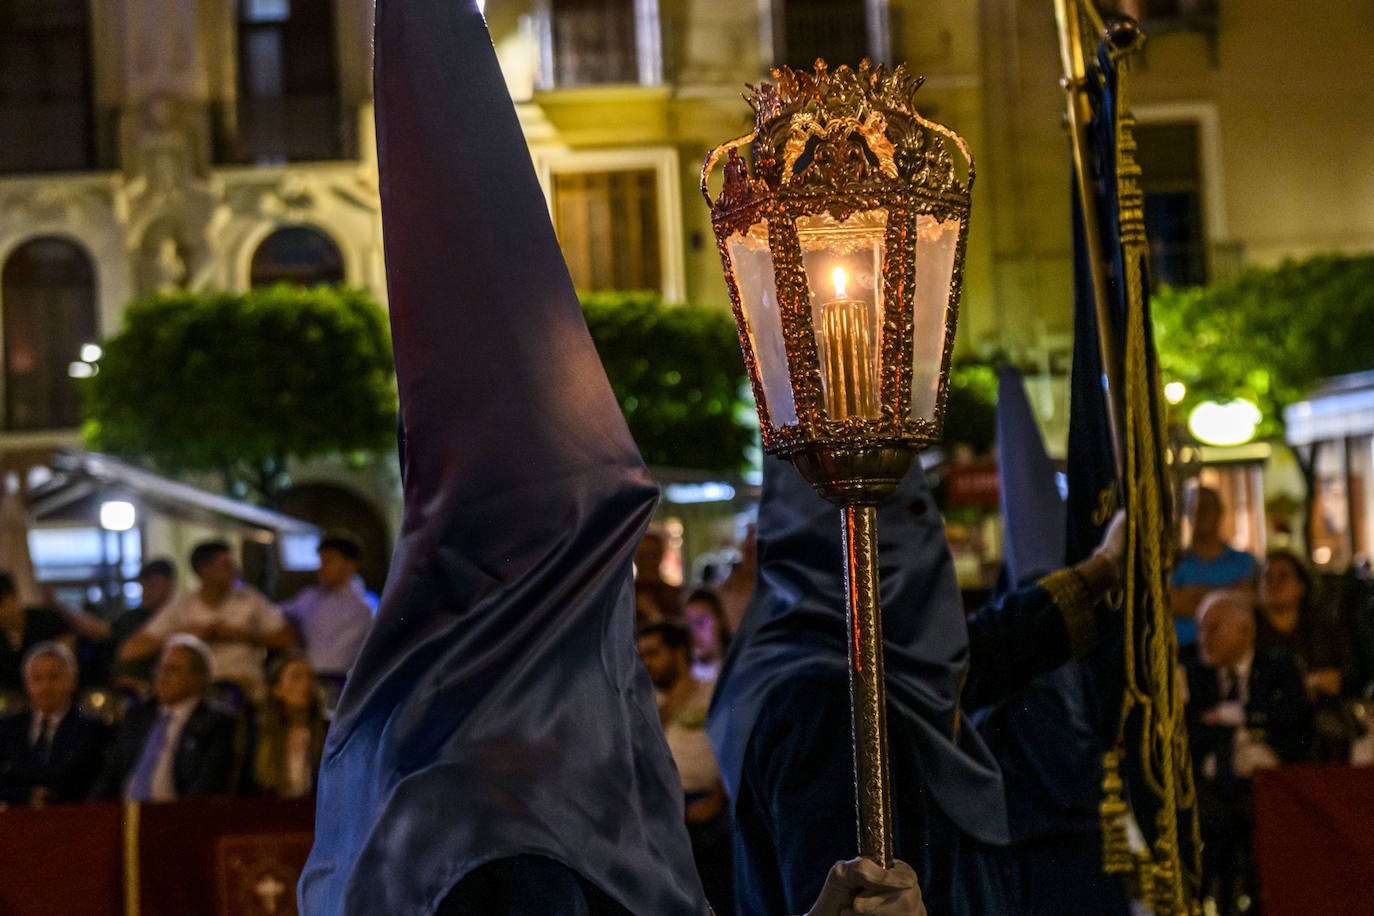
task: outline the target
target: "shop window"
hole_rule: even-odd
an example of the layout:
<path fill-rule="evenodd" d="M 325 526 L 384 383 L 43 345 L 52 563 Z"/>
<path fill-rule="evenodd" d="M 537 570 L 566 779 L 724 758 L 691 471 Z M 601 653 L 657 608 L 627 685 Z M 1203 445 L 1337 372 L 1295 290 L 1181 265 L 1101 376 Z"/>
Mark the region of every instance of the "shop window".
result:
<path fill-rule="evenodd" d="M 662 290 L 662 273 L 657 171 L 652 169 L 554 173 L 552 181 L 554 224 L 576 287 L 581 290 Z"/>
<path fill-rule="evenodd" d="M 276 230 L 261 242 L 252 257 L 250 272 L 250 285 L 255 288 L 280 283 L 286 283 L 304 286 L 335 285 L 343 282 L 345 278 L 343 258 L 336 244 L 327 234 L 310 226 L 289 226 Z"/>
<path fill-rule="evenodd" d="M 91 49 L 89 34 L 89 12 L 86 0 L 0 0 L 0 174 L 93 169 L 96 165 L 93 123 Z"/>
<path fill-rule="evenodd" d="M 96 297 L 95 270 L 89 255 L 77 244 L 60 238 L 41 238 L 24 243 L 8 257 L 0 274 L 0 300 L 3 304 L 6 428 L 13 431 L 73 428 L 80 424 L 79 392 L 75 380 L 69 376 L 69 367 L 80 359 L 82 345 L 96 338 Z"/>

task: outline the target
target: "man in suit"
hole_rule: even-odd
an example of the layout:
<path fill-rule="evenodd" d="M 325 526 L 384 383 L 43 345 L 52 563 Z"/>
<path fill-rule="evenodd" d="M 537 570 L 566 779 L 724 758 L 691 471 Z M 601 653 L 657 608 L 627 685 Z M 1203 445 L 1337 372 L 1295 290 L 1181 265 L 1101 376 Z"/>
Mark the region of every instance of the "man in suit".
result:
<path fill-rule="evenodd" d="M 211 649 L 190 634 L 177 634 L 169 639 L 154 674 L 154 700 L 131 711 L 121 725 L 96 792 L 99 797 L 143 801 L 163 801 L 231 793 L 241 758 L 237 748 L 237 717 L 207 700 L 205 695 L 213 675 Z"/>
<path fill-rule="evenodd" d="M 1193 758 L 1204 851 L 1203 870 L 1204 893 L 1214 893 L 1222 916 L 1237 911 L 1238 897 L 1255 892 L 1250 857 L 1252 815 L 1250 778 L 1256 770 L 1306 758 L 1311 736 L 1311 716 L 1302 677 L 1292 656 L 1279 651 L 1255 651 L 1254 595 L 1242 590 L 1221 590 L 1206 595 L 1197 611 L 1199 657 L 1186 664 L 1186 719 Z"/>
<path fill-rule="evenodd" d="M 99 774 L 109 735 L 104 724 L 81 714 L 72 704 L 78 681 L 77 661 L 68 646 L 53 640 L 36 644 L 26 654 L 23 663 L 23 680 L 30 711 L 0 719 L 0 803 L 40 805 L 85 799 Z"/>

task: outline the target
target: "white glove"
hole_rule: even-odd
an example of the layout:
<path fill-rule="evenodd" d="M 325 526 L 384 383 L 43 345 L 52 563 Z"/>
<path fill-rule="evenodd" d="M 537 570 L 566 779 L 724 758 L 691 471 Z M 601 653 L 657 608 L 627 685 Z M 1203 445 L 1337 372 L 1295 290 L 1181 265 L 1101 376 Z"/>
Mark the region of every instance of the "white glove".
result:
<path fill-rule="evenodd" d="M 1244 725 L 1246 721 L 1246 714 L 1244 705 L 1238 701 L 1223 701 L 1203 713 L 1202 720 L 1204 724 L 1238 728 Z"/>
<path fill-rule="evenodd" d="M 1112 518 L 1098 546 L 1092 555 L 1109 560 L 1116 572 L 1116 578 L 1119 583 L 1124 578 L 1125 572 L 1124 556 L 1126 541 L 1126 510 L 1118 510 Z"/>
<path fill-rule="evenodd" d="M 927 912 L 923 903 L 917 877 L 914 870 L 906 863 L 896 859 L 891 869 L 884 869 L 872 861 L 861 857 L 836 863 L 828 874 L 820 895 L 806 916 L 926 916 Z"/>
<path fill-rule="evenodd" d="M 1251 736 L 1247 729 L 1242 728 L 1236 730 L 1232 764 L 1236 775 L 1242 778 L 1250 778 L 1257 770 L 1274 768 L 1280 765 L 1280 760 L 1268 744 Z"/>

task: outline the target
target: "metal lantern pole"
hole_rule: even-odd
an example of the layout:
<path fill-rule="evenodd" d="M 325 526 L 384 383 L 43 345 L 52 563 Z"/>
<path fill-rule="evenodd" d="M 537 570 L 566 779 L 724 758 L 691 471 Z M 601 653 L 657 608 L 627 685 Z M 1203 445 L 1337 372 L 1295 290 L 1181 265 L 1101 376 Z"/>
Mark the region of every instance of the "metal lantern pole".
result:
<path fill-rule="evenodd" d="M 922 81 L 905 70 L 869 64 L 832 70 L 819 60 L 813 71 L 773 70 L 777 83 L 750 88 L 756 130 L 711 151 L 701 175 L 759 415 L 764 451 L 790 460 L 825 499 L 840 508 L 845 566 L 846 623 L 859 853 L 887 868 L 894 860 L 876 528 L 877 506 L 894 491 L 921 448 L 939 440 L 966 241 L 972 159 L 958 134 L 919 115 L 912 98 Z M 723 160 L 723 184 L 716 197 L 707 188 L 711 172 Z"/>
<path fill-rule="evenodd" d="M 849 630 L 848 648 L 852 733 L 857 791 L 860 855 L 890 868 L 894 858 L 888 754 L 881 615 L 878 596 L 877 513 L 874 505 L 852 505 L 842 508 L 842 539 L 846 557 L 845 586 Z"/>

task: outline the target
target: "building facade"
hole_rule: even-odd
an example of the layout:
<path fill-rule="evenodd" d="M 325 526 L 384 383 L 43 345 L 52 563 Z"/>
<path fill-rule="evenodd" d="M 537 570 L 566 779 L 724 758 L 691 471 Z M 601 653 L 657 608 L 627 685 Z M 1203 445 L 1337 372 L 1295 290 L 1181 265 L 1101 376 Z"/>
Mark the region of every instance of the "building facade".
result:
<path fill-rule="evenodd" d="M 83 346 L 113 332 L 127 303 L 161 289 L 240 289 L 277 280 L 342 281 L 385 294 L 370 92 L 371 0 L 0 0 L 0 449 L 13 453 L 75 442 L 79 405 L 69 373 Z M 725 309 L 727 301 L 698 173 L 706 149 L 751 129 L 741 90 L 777 63 L 902 61 L 926 76 L 922 110 L 965 136 L 979 165 L 958 341 L 962 352 L 1001 353 L 1040 372 L 1030 385 L 1053 450 L 1062 450 L 1071 331 L 1070 177 L 1053 3 L 1037 0 L 485 0 L 484 11 L 575 281 L 584 289 L 654 289 L 668 301 Z M 1160 281 L 1195 284 L 1289 256 L 1374 249 L 1374 118 L 1374 60 L 1363 42 L 1374 0 L 1348 0 L 1313 10 L 1281 0 L 1114 0 L 1109 5 L 1138 16 L 1151 36 L 1136 69 L 1134 97 L 1155 276 Z"/>

